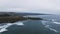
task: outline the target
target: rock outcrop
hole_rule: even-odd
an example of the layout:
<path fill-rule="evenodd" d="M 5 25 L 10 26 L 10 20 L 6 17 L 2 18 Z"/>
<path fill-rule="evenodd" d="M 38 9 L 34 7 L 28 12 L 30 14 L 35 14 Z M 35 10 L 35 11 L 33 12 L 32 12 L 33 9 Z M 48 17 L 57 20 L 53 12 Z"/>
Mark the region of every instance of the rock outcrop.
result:
<path fill-rule="evenodd" d="M 0 14 L 0 23 L 13 23 L 17 21 L 21 21 L 30 19 L 31 20 L 44 20 L 42 18 L 38 18 L 30 17 L 25 17 L 16 15 L 4 14 Z"/>

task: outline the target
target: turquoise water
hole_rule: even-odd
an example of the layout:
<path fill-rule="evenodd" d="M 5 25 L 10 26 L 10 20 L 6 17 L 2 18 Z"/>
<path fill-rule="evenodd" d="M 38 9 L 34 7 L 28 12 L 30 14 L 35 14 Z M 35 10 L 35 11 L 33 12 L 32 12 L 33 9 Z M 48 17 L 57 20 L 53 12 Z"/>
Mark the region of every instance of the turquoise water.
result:
<path fill-rule="evenodd" d="M 1 31 L 3 32 L 0 32 L 0 34 L 60 34 L 60 17 L 56 15 L 39 15 L 41 16 L 37 16 L 43 18 L 45 20 L 29 20 L 21 21 L 11 24 L 10 22 L 8 26 L 8 24 L 2 24 L 0 25 L 5 25 L 5 26 L 1 28 L 0 31 Z M 1 30 L 1 29 L 6 30 L 4 31 Z"/>

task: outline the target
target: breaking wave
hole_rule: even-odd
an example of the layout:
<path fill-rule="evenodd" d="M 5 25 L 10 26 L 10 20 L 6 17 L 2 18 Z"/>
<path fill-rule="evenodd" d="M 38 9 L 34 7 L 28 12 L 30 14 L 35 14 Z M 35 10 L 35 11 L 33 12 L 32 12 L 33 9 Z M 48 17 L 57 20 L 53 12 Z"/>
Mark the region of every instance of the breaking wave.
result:
<path fill-rule="evenodd" d="M 20 22 L 10 23 L 4 23 L 0 24 L 0 33 L 5 32 L 3 31 L 7 31 L 9 30 L 5 29 L 13 25 L 19 25 L 23 26 L 24 25 L 23 22 L 22 22 L 18 21 Z"/>
<path fill-rule="evenodd" d="M 51 28 L 51 27 L 48 23 L 47 25 L 48 21 L 42 21 L 42 24 L 47 28 L 55 32 L 59 32 L 55 29 Z"/>
<path fill-rule="evenodd" d="M 57 30 L 49 27 L 51 25 L 46 25 L 45 27 L 50 29 L 51 30 L 55 32 L 59 32 Z"/>
<path fill-rule="evenodd" d="M 57 19 L 52 19 L 52 22 L 55 24 L 60 24 L 60 22 L 54 21 Z"/>
<path fill-rule="evenodd" d="M 60 24 L 59 22 L 54 22 L 52 23 L 59 24 Z"/>

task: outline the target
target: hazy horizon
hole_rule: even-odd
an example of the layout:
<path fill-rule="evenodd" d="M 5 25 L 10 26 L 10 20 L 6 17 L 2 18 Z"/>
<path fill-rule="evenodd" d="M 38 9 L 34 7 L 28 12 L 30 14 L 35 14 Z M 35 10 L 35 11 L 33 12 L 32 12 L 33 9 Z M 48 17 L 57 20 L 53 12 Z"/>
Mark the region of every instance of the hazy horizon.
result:
<path fill-rule="evenodd" d="M 0 11 L 4 11 L 3 12 L 5 11 L 10 12 L 8 11 L 12 12 L 10 11 L 15 12 L 29 12 L 38 13 L 42 13 L 55 14 L 60 14 L 60 0 L 0 0 Z"/>

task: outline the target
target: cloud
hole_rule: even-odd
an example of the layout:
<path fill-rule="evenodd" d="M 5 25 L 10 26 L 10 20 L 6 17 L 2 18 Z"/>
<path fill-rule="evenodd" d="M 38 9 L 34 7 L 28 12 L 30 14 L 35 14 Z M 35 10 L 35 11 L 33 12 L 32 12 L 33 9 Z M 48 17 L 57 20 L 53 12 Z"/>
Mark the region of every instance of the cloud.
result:
<path fill-rule="evenodd" d="M 0 0 L 0 8 L 1 12 L 3 10 L 16 10 L 20 11 L 18 10 L 22 11 L 27 10 L 25 11 L 34 10 L 38 10 L 36 11 L 40 10 L 42 11 L 38 11 L 40 12 L 43 11 L 41 12 L 50 13 L 59 13 L 60 9 L 60 1 L 59 3 L 60 0 Z"/>

